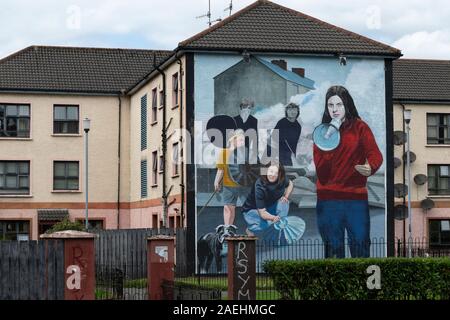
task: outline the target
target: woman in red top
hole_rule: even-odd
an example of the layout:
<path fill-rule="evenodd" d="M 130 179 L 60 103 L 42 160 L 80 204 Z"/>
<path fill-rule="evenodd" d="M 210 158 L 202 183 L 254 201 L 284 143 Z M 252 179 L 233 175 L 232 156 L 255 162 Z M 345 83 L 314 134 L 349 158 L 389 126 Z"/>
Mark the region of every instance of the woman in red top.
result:
<path fill-rule="evenodd" d="M 383 161 L 382 155 L 376 143 L 373 133 L 367 124 L 360 118 L 353 100 L 347 89 L 341 86 L 332 86 L 326 94 L 325 107 L 322 123 L 338 122 L 341 139 L 338 147 L 331 151 L 322 151 L 314 144 L 314 159 L 317 176 L 317 221 L 320 234 L 326 245 L 325 256 L 341 258 L 345 257 L 345 231 L 347 231 L 351 257 L 370 257 L 370 222 L 367 187 L 367 178 L 376 173 Z"/>

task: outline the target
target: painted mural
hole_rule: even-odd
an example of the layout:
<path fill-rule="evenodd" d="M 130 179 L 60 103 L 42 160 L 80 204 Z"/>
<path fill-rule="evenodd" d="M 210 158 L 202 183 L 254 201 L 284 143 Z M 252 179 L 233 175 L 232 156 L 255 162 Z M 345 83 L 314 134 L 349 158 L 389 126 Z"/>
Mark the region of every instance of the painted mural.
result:
<path fill-rule="evenodd" d="M 308 258 L 385 256 L 385 252 L 371 248 L 371 239 L 384 239 L 386 227 L 385 196 L 385 157 L 386 141 L 384 60 L 348 58 L 345 65 L 339 63 L 339 59 L 323 57 L 203 55 L 195 55 L 195 145 L 197 223 L 196 227 L 198 271 L 203 272 L 224 271 L 227 248 L 225 238 L 229 235 L 244 234 L 258 237 L 258 261 L 275 257 L 280 258 L 287 256 L 279 253 L 289 247 L 297 247 L 288 256 L 292 259 Z M 315 246 L 324 248 L 311 255 L 310 249 Z"/>

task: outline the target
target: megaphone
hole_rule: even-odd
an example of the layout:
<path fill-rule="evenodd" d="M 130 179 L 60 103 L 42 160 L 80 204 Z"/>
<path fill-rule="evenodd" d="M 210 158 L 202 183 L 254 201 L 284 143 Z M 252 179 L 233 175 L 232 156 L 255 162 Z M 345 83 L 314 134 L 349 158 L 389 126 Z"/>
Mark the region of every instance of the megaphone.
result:
<path fill-rule="evenodd" d="M 338 119 L 334 119 L 329 123 L 324 123 L 318 126 L 314 129 L 313 136 L 313 141 L 316 146 L 323 151 L 330 151 L 335 149 L 339 146 L 340 142 L 340 134 L 339 129 L 341 125 L 341 121 Z"/>

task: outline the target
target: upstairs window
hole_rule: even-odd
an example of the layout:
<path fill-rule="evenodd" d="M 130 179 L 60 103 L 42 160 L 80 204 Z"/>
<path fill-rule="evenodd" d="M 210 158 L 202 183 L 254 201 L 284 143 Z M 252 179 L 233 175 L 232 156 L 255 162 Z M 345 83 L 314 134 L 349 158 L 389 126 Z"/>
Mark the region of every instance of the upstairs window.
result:
<path fill-rule="evenodd" d="M 450 165 L 428 165 L 428 187 L 429 195 L 450 195 Z"/>
<path fill-rule="evenodd" d="M 0 195 L 28 195 L 30 192 L 30 161 L 0 161 Z"/>
<path fill-rule="evenodd" d="M 66 190 L 75 191 L 79 190 L 79 162 L 72 162 L 54 161 L 54 175 L 53 188 L 55 191 Z"/>
<path fill-rule="evenodd" d="M 427 114 L 427 144 L 450 144 L 450 114 Z"/>
<path fill-rule="evenodd" d="M 158 98 L 157 94 L 157 90 L 156 88 L 152 90 L 152 123 L 156 123 L 157 121 L 157 106 L 158 108 L 157 102 L 157 98 Z"/>
<path fill-rule="evenodd" d="M 54 105 L 54 134 L 79 134 L 79 106 Z"/>
<path fill-rule="evenodd" d="M 0 137 L 13 138 L 17 137 L 20 138 L 30 138 L 30 105 L 8 104 L 0 104 Z"/>
<path fill-rule="evenodd" d="M 179 103 L 179 93 L 178 95 L 179 89 L 179 84 L 178 73 L 177 73 L 173 75 L 172 80 L 172 107 L 177 107 Z"/>

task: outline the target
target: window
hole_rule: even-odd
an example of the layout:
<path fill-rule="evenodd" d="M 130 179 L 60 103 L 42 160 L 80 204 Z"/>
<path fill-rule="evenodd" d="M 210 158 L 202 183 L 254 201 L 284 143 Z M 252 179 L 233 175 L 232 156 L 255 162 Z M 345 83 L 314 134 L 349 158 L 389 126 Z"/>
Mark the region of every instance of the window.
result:
<path fill-rule="evenodd" d="M 173 144 L 172 163 L 172 175 L 175 176 L 179 175 L 179 145 L 180 144 L 177 143 Z"/>
<path fill-rule="evenodd" d="M 0 195 L 28 195 L 30 192 L 30 165 L 29 161 L 0 161 Z"/>
<path fill-rule="evenodd" d="M 153 214 L 152 217 L 152 228 L 159 228 L 158 219 L 158 214 Z"/>
<path fill-rule="evenodd" d="M 164 104 L 164 91 L 160 91 L 159 94 L 159 107 L 162 108 Z"/>
<path fill-rule="evenodd" d="M 449 173 L 450 169 L 450 165 L 428 165 L 428 189 L 429 195 L 450 195 L 450 182 L 449 184 L 450 177 Z"/>
<path fill-rule="evenodd" d="M 79 190 L 79 162 L 72 162 L 54 161 L 54 173 L 53 188 L 55 191 L 62 190 L 66 190 L 70 191 Z"/>
<path fill-rule="evenodd" d="M 157 185 L 158 181 L 158 158 L 157 151 L 154 151 L 152 154 L 152 185 Z"/>
<path fill-rule="evenodd" d="M 79 134 L 79 106 L 75 106 L 55 105 L 54 108 L 54 134 Z"/>
<path fill-rule="evenodd" d="M 450 114 L 427 114 L 427 144 L 450 144 Z"/>
<path fill-rule="evenodd" d="M 159 158 L 159 173 L 162 174 L 164 169 L 164 158 L 162 154 L 161 154 Z"/>
<path fill-rule="evenodd" d="M 148 196 L 147 185 L 148 181 L 147 172 L 147 160 L 143 160 L 142 162 L 141 160 L 141 198 L 145 198 Z"/>
<path fill-rule="evenodd" d="M 155 123 L 157 122 L 157 90 L 155 87 L 152 92 L 152 122 Z"/>
<path fill-rule="evenodd" d="M 100 219 L 88 219 L 88 229 L 91 230 L 103 230 L 104 228 L 104 221 Z M 85 219 L 77 219 L 76 221 L 80 223 L 84 226 L 85 224 Z"/>
<path fill-rule="evenodd" d="M 141 99 L 141 151 L 147 149 L 147 95 L 144 95 Z"/>
<path fill-rule="evenodd" d="M 179 86 L 178 73 L 177 73 L 173 75 L 172 80 L 172 91 L 173 89 L 172 96 L 172 106 L 174 107 L 178 106 L 178 96 Z"/>
<path fill-rule="evenodd" d="M 172 216 L 170 217 L 169 218 L 169 228 L 174 229 L 175 227 L 175 218 L 176 217 Z"/>
<path fill-rule="evenodd" d="M 430 246 L 450 246 L 450 220 L 429 220 L 429 238 Z"/>
<path fill-rule="evenodd" d="M 181 217 L 182 216 L 177 215 L 176 218 L 176 228 L 182 228 Z"/>
<path fill-rule="evenodd" d="M 30 221 L 0 221 L 0 240 L 17 241 L 28 241 L 30 232 Z"/>
<path fill-rule="evenodd" d="M 9 137 L 30 138 L 30 105 L 6 104 L 0 104 L 0 137 Z"/>

